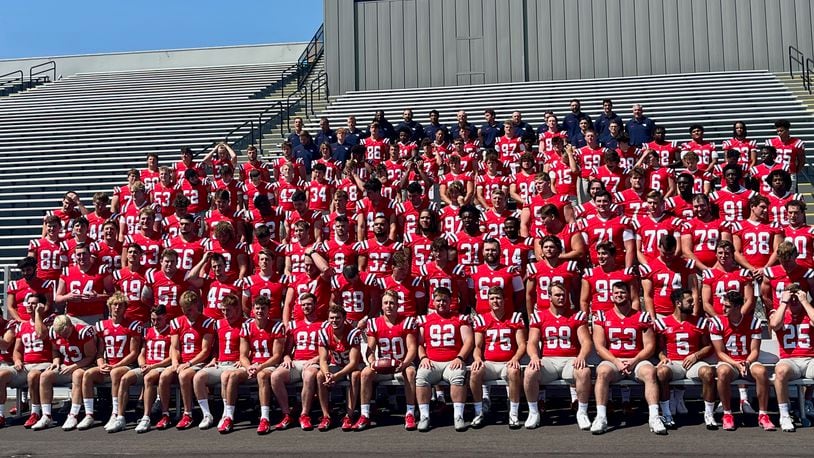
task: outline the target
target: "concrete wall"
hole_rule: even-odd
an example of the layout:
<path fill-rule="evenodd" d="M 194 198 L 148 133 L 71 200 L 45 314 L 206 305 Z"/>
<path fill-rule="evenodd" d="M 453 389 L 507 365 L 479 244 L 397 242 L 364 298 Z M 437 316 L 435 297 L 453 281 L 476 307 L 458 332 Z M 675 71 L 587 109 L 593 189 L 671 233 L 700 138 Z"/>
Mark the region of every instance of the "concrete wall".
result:
<path fill-rule="evenodd" d="M 5 60 L 0 60 L 0 74 L 20 69 L 28 76 L 28 69 L 32 66 L 55 59 L 58 76 L 69 76 L 77 73 L 169 68 L 222 65 L 230 65 L 260 63 L 295 62 L 308 43 L 286 43 L 279 44 L 188 49 L 101 54 L 47 57 Z"/>
<path fill-rule="evenodd" d="M 795 45 L 809 57 L 814 56 L 814 0 L 356 0 L 325 0 L 326 62 L 332 94 L 361 90 L 559 79 L 568 79 L 729 70 L 766 69 L 781 71 L 787 68 L 788 45 Z"/>

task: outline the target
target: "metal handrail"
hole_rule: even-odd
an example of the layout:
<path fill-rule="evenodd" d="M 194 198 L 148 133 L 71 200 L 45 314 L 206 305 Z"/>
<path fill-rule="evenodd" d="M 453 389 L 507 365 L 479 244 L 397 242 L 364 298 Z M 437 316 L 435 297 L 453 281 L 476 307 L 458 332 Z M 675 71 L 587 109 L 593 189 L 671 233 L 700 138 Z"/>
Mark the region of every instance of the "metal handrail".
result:
<path fill-rule="evenodd" d="M 298 88 L 301 88 L 305 83 L 310 73 L 312 67 L 317 62 L 324 52 L 324 24 L 322 24 L 311 39 L 298 60 L 298 69 L 299 73 L 298 78 Z"/>
<path fill-rule="evenodd" d="M 320 72 L 317 77 L 313 80 L 309 86 L 309 92 L 311 96 L 309 100 L 309 110 L 312 116 L 316 116 L 314 109 L 314 102 L 317 97 L 313 94 L 317 93 L 323 87 L 325 91 L 325 100 L 329 98 L 328 89 L 327 72 Z"/>
<path fill-rule="evenodd" d="M 814 60 L 811 58 L 806 58 L 804 69 L 805 69 L 806 77 L 803 79 L 807 81 L 803 84 L 807 84 L 807 88 L 810 95 L 814 89 L 812 86 L 812 75 L 814 75 Z"/>
<path fill-rule="evenodd" d="M 23 86 L 25 82 L 24 78 L 24 74 L 22 70 L 17 70 L 10 72 L 0 76 L 0 89 L 7 85 L 19 79 L 20 82 L 19 85 Z M 8 76 L 14 75 L 19 73 L 19 77 L 3 81 L 2 79 Z M 13 84 L 12 87 L 17 85 L 18 84 Z"/>
<path fill-rule="evenodd" d="M 46 73 L 53 72 L 53 77 L 50 81 L 56 81 L 56 62 L 52 60 L 47 62 L 46 62 L 30 67 L 29 72 L 29 85 L 33 85 L 35 80 L 34 76 Z M 45 69 L 34 72 L 34 68 L 35 69 L 48 66 L 51 66 Z"/>

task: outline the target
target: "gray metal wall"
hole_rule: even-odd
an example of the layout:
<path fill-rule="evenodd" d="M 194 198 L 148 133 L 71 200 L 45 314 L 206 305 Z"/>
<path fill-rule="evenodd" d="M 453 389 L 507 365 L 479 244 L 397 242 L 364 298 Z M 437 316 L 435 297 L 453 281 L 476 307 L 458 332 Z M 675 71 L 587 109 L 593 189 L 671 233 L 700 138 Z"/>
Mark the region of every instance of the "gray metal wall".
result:
<path fill-rule="evenodd" d="M 332 94 L 338 94 L 350 90 L 382 89 L 537 80 L 591 78 L 672 73 L 756 69 L 784 70 L 787 65 L 787 47 L 792 44 L 809 56 L 814 55 L 814 8 L 810 0 L 544 0 L 325 0 L 326 61 Z"/>

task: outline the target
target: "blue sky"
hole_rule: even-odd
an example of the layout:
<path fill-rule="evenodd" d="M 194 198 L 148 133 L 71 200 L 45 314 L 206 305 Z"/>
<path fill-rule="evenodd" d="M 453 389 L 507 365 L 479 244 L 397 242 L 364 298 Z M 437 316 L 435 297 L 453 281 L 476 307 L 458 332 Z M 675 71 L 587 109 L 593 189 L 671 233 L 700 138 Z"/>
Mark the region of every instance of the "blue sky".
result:
<path fill-rule="evenodd" d="M 323 0 L 162 0 L 59 0 L 38 0 L 33 2 L 17 1 L 3 2 L 2 23 L 0 27 L 0 59 L 127 51 L 187 48 L 304 41 L 309 40 L 322 22 Z"/>

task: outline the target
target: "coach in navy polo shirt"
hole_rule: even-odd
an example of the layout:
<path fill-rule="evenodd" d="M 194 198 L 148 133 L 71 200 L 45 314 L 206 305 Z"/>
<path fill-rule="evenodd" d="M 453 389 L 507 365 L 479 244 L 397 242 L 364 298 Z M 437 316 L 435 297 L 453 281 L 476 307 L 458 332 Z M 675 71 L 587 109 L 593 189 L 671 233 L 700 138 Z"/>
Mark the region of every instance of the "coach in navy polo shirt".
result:
<path fill-rule="evenodd" d="M 398 123 L 395 127 L 395 132 L 398 133 L 403 128 L 408 129 L 411 133 L 410 140 L 417 142 L 424 138 L 425 135 L 423 126 L 413 119 L 413 113 L 412 109 L 405 109 L 403 112 L 403 121 Z"/>
<path fill-rule="evenodd" d="M 503 129 L 503 125 L 496 120 L 496 115 L 494 109 L 486 109 L 484 112 L 484 118 L 486 122 L 480 126 L 478 133 L 481 147 L 489 149 L 495 148 L 494 147 L 496 139 L 504 135 Z"/>
<path fill-rule="evenodd" d="M 563 127 L 567 134 L 569 139 L 573 142 L 576 139 L 582 137 L 581 132 L 579 127 L 579 123 L 582 119 L 586 119 L 588 122 L 588 127 L 592 129 L 593 125 L 592 121 L 589 115 L 581 111 L 581 102 L 577 99 L 573 99 L 570 103 L 571 112 L 566 115 L 563 120 Z"/>
<path fill-rule="evenodd" d="M 312 140 L 310 133 L 304 130 L 299 135 L 300 144 L 294 147 L 293 152 L 295 158 L 302 158 L 306 169 L 306 173 L 310 173 L 311 169 L 311 162 L 319 157 L 319 152 L 318 147 Z"/>
<path fill-rule="evenodd" d="M 624 125 L 622 118 L 613 111 L 613 105 L 611 99 L 603 99 L 603 110 L 594 123 L 594 129 L 598 136 L 600 143 L 610 140 L 612 136 L 609 130 L 609 126 L 611 122 L 616 121 L 620 126 Z"/>
<path fill-rule="evenodd" d="M 634 146 L 639 147 L 651 141 L 654 128 L 655 128 L 655 122 L 649 118 L 643 115 L 643 107 L 639 104 L 635 104 L 632 109 L 633 113 L 633 117 L 627 122 L 626 127 L 630 140 L 630 144 Z"/>
<path fill-rule="evenodd" d="M 439 122 L 439 112 L 433 109 L 429 113 L 429 118 L 430 122 L 424 129 L 425 137 L 433 141 L 435 140 L 436 131 L 441 130 L 445 133 L 445 139 L 449 139 L 449 129 L 444 125 Z"/>

